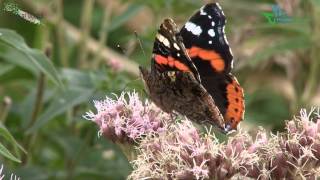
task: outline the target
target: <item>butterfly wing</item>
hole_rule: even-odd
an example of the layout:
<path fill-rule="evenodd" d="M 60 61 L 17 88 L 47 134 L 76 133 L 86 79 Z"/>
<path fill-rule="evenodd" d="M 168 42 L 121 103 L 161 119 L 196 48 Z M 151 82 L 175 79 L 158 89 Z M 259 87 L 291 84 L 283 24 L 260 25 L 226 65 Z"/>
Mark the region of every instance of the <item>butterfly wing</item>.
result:
<path fill-rule="evenodd" d="M 148 93 L 153 102 L 164 111 L 169 113 L 173 112 L 177 112 L 198 123 L 208 123 L 213 125 L 223 132 L 225 132 L 224 127 L 224 120 L 219 110 L 215 104 L 212 97 L 202 85 L 200 82 L 200 77 L 195 66 L 188 55 L 181 38 L 178 34 L 176 26 L 171 19 L 166 19 L 161 25 L 156 36 L 153 51 L 153 55 L 151 67 L 151 73 L 147 70 L 141 67 L 140 66 L 140 71 L 144 80 Z"/>
<path fill-rule="evenodd" d="M 162 73 L 168 71 L 173 71 L 192 72 L 197 80 L 200 82 L 199 74 L 195 66 L 187 54 L 186 50 L 183 44 L 181 37 L 177 35 L 178 33 L 177 27 L 175 23 L 174 23 L 172 19 L 165 19 L 161 25 L 156 36 L 153 49 L 152 67 L 152 71 L 158 72 Z"/>
<path fill-rule="evenodd" d="M 179 33 L 183 39 L 183 43 L 187 50 L 189 56 L 195 65 L 199 72 L 202 84 L 212 97 L 223 115 L 225 120 L 226 129 L 236 129 L 238 123 L 243 119 L 244 109 L 244 104 L 243 91 L 236 78 L 231 73 L 233 61 L 233 56 L 226 37 L 225 34 L 225 30 L 226 18 L 219 4 L 217 3 L 211 3 L 204 6 L 192 16 L 186 24 L 182 28 Z"/>
<path fill-rule="evenodd" d="M 188 51 L 189 55 L 197 67 L 201 68 L 200 74 L 207 75 L 209 76 L 213 74 L 220 73 L 227 73 L 231 72 L 233 56 L 224 32 L 226 20 L 225 16 L 218 3 L 212 3 L 204 6 L 190 18 L 188 22 L 184 25 L 179 34 L 183 37 L 183 42 Z"/>

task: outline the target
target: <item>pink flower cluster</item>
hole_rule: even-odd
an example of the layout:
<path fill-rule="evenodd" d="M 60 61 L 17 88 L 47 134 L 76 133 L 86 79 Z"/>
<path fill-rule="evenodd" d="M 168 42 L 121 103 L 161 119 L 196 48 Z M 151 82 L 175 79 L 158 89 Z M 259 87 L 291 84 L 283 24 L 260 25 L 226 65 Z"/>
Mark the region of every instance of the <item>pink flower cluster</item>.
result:
<path fill-rule="evenodd" d="M 107 98 L 102 101 L 95 101 L 94 103 L 98 113 L 88 112 L 84 118 L 94 121 L 100 128 L 99 134 L 119 144 L 130 142 L 129 145 L 136 146 L 137 151 L 133 152 L 135 156 L 130 158 L 134 170 L 128 179 L 179 179 L 183 180 L 194 179 L 242 179 L 246 178 L 261 179 L 315 179 L 320 176 L 320 117 L 319 112 L 314 109 L 308 114 L 306 110 L 301 110 L 300 116 L 290 121 L 286 122 L 286 131 L 275 135 L 267 132 L 261 128 L 259 130 L 254 138 L 246 132 L 240 130 L 236 133 L 228 137 L 226 142 L 220 143 L 216 137 L 210 131 L 201 135 L 189 120 L 183 119 L 179 122 L 174 122 L 168 114 L 164 113 L 153 104 L 148 102 L 142 103 L 137 94 L 138 93 L 123 93 L 115 99 Z M 134 149 L 127 148 L 130 151 Z"/>
<path fill-rule="evenodd" d="M 92 112 L 87 112 L 84 118 L 94 121 L 100 128 L 99 134 L 115 142 L 129 142 L 131 143 L 150 133 L 152 134 L 156 134 L 164 131 L 165 123 L 163 122 L 169 121 L 170 116 L 162 111 L 154 105 L 146 101 L 143 104 L 136 92 L 129 93 L 122 93 L 119 98 L 115 95 L 117 99 L 106 97 L 106 99 L 101 101 L 94 101 L 94 104 L 97 110 L 96 114 Z"/>
<path fill-rule="evenodd" d="M 314 179 L 320 175 L 320 118 L 318 114 L 314 116 L 315 123 L 312 121 L 311 114 L 307 115 L 305 110 L 301 110 L 301 117 L 295 119 L 286 123 L 287 131 L 278 135 L 268 134 L 261 128 L 254 139 L 247 133 L 241 131 L 229 138 L 227 142 L 220 144 L 216 138 L 208 133 L 201 137 L 198 132 L 188 120 L 178 124 L 170 126 L 166 132 L 160 135 L 144 139 L 139 146 L 139 154 L 136 160 L 132 162 L 135 169 L 129 177 L 131 179 L 149 178 L 154 179 L 179 179 L 183 180 L 190 179 L 241 179 L 245 178 L 264 179 Z"/>

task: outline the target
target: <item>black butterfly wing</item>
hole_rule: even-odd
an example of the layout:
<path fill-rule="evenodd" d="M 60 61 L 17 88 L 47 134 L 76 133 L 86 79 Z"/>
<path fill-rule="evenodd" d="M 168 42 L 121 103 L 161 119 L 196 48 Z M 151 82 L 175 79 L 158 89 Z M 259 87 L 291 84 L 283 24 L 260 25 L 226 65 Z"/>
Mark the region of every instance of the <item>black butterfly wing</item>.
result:
<path fill-rule="evenodd" d="M 187 50 L 189 56 L 198 70 L 202 84 L 212 97 L 224 117 L 226 125 L 226 129 L 236 129 L 238 123 L 243 119 L 244 109 L 244 105 L 243 90 L 240 86 L 236 78 L 230 73 L 232 68 L 233 60 L 233 56 L 225 34 L 225 30 L 226 18 L 219 4 L 217 3 L 211 3 L 204 6 L 192 16 L 186 24 L 182 28 L 179 33 L 183 39 L 183 43 Z"/>
<path fill-rule="evenodd" d="M 192 16 L 189 20 L 183 27 L 180 32 L 183 39 L 183 43 L 189 52 L 189 55 L 192 59 L 196 67 L 202 68 L 200 74 L 208 76 L 219 73 L 230 73 L 232 66 L 233 56 L 226 37 L 225 34 L 225 29 L 226 19 L 224 14 L 219 4 L 217 3 L 211 3 L 204 6 Z"/>

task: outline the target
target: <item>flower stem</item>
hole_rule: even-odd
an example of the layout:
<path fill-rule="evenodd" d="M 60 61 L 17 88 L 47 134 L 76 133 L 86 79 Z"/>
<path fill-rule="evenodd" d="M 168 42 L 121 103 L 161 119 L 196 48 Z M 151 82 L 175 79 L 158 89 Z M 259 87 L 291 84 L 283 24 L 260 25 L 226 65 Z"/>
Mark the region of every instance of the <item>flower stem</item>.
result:
<path fill-rule="evenodd" d="M 36 122 L 38 116 L 43 106 L 43 98 L 45 87 L 45 74 L 41 72 L 39 73 L 37 84 L 36 95 L 31 116 L 31 120 L 29 124 L 27 125 L 27 129 L 28 129 L 33 126 Z M 39 26 L 38 32 L 39 39 L 36 43 L 36 47 L 45 51 L 46 55 L 50 58 L 51 54 L 51 48 L 46 45 L 49 36 L 49 32 L 47 28 Z M 36 138 L 36 133 L 32 133 L 34 134 L 26 135 L 25 138 L 24 145 L 27 152 L 31 151 L 32 145 Z M 25 154 L 22 158 L 22 162 L 23 164 L 27 164 L 28 158 L 29 157 Z"/>
<path fill-rule="evenodd" d="M 79 62 L 80 67 L 84 67 L 88 55 L 88 51 L 86 43 L 87 43 L 89 38 L 91 26 L 91 21 L 92 13 L 94 2 L 94 0 L 84 0 L 83 6 L 83 10 L 81 20 L 81 27 L 82 31 L 80 44 L 79 51 Z"/>
<path fill-rule="evenodd" d="M 63 8 L 64 10 L 63 4 L 63 0 L 57 0 L 56 4 L 57 8 L 57 13 L 56 11 L 57 17 L 57 39 L 59 48 L 59 52 L 61 64 L 65 67 L 68 67 L 69 65 L 67 57 L 68 57 L 67 48 L 65 48 L 65 40 L 64 33 L 65 29 L 63 21 Z"/>
<path fill-rule="evenodd" d="M 312 32 L 313 37 L 312 35 L 313 46 L 311 50 L 310 61 L 311 59 L 310 69 L 309 76 L 308 74 L 308 79 L 302 98 L 302 102 L 303 104 L 307 104 L 310 100 L 316 91 L 317 85 L 318 87 L 319 80 L 320 58 L 319 60 L 320 54 L 320 50 L 319 52 L 320 46 L 320 23 L 317 17 L 319 17 L 320 15 L 320 7 L 315 4 L 314 4 L 313 0 L 310 0 L 310 9 L 312 21 L 311 20 Z"/>
<path fill-rule="evenodd" d="M 112 7 L 111 2 L 113 1 L 109 1 L 109 2 L 103 4 L 104 6 L 104 15 L 102 21 L 101 28 L 99 34 L 99 46 L 94 59 L 93 64 L 94 62 L 94 67 L 98 67 L 102 59 L 102 51 L 107 41 L 108 31 L 108 27 L 110 23 L 110 19 L 112 11 Z"/>

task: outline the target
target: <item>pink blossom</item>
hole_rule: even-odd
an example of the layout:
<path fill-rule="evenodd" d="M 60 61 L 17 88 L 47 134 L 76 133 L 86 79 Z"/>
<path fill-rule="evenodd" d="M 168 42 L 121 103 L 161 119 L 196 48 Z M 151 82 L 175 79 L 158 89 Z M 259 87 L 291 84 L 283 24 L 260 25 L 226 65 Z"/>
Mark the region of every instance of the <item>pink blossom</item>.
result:
<path fill-rule="evenodd" d="M 152 179 L 226 179 L 235 178 L 241 179 L 245 178 L 264 179 L 291 179 L 300 178 L 313 179 L 320 176 L 320 131 L 318 127 L 320 120 L 319 116 L 312 113 L 306 114 L 306 110 L 302 110 L 300 116 L 292 120 L 287 122 L 287 131 L 276 135 L 267 133 L 261 128 L 253 139 L 246 131 L 239 131 L 228 139 L 226 143 L 219 143 L 215 137 L 209 134 L 201 135 L 187 119 L 179 123 L 170 125 L 167 130 L 160 136 L 156 136 L 148 137 L 142 141 L 138 147 L 139 154 L 136 160 L 132 162 L 134 166 L 134 170 L 128 179 L 138 179 L 148 177 Z M 312 121 L 315 118 L 316 122 Z"/>
<path fill-rule="evenodd" d="M 276 134 L 268 133 L 261 127 L 254 137 L 245 131 L 240 130 L 233 134 L 229 135 L 226 142 L 220 143 L 216 137 L 210 132 L 202 134 L 193 125 L 188 119 L 180 118 L 179 122 L 172 121 L 170 115 L 164 113 L 153 104 L 147 101 L 142 102 L 139 98 L 136 92 L 132 93 L 123 93 L 114 99 L 107 96 L 105 100 L 99 101 L 93 101 L 98 113 L 88 112 L 84 117 L 96 123 L 100 127 L 99 134 L 119 144 L 129 142 L 131 146 L 135 146 L 135 158 L 130 158 L 133 166 L 133 172 L 127 179 L 179 179 L 183 180 L 190 179 L 242 179 L 246 178 L 261 179 L 315 179 L 320 176 L 320 121 L 319 110 L 313 109 L 309 113 L 304 109 L 300 111 L 300 116 L 294 118 L 293 120 L 286 122 L 286 131 Z"/>
<path fill-rule="evenodd" d="M 99 134 L 115 142 L 131 142 L 135 141 L 148 134 L 157 133 L 164 131 L 165 121 L 169 121 L 170 116 L 162 111 L 154 105 L 145 100 L 144 104 L 139 98 L 137 92 L 128 93 L 122 93 L 118 98 L 115 94 L 115 99 L 108 97 L 104 100 L 98 101 L 94 101 L 94 104 L 97 110 L 97 113 L 87 112 L 84 118 L 93 121 L 100 127 Z"/>

